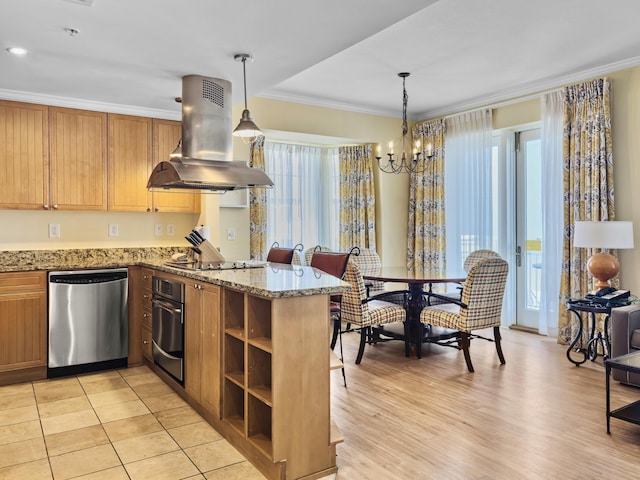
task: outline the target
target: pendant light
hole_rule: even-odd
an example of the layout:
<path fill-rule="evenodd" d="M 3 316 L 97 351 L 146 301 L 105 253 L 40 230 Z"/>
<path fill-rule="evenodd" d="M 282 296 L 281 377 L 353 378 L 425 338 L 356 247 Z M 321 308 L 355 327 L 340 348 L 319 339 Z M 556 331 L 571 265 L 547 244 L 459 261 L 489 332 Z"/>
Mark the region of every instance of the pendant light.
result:
<path fill-rule="evenodd" d="M 233 136 L 240 136 L 244 144 L 251 144 L 255 142 L 257 138 L 263 135 L 260 129 L 253 121 L 247 106 L 246 74 L 246 61 L 248 60 L 252 61 L 254 59 L 248 54 L 243 54 L 237 54 L 234 56 L 234 60 L 243 62 L 244 97 L 245 107 L 242 113 L 241 119 L 238 125 L 233 132 Z"/>

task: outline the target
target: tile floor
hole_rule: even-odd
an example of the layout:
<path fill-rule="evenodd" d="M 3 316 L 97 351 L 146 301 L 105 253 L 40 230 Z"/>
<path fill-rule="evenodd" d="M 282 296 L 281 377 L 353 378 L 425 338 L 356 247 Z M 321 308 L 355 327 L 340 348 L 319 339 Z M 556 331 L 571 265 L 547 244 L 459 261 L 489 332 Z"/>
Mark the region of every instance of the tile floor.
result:
<path fill-rule="evenodd" d="M 137 367 L 128 369 L 0 387 L 0 479 L 90 479 L 94 480 L 155 479 L 264 480 L 263 476 L 231 445 L 147 367 Z"/>

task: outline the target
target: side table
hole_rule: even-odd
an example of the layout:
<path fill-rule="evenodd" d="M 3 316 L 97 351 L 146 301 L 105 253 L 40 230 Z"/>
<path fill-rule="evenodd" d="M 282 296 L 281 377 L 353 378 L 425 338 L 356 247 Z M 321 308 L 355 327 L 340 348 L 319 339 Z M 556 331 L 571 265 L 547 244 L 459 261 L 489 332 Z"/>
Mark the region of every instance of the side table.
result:
<path fill-rule="evenodd" d="M 585 299 L 579 300 L 568 300 L 566 309 L 574 314 L 578 322 L 578 331 L 568 348 L 566 353 L 568 360 L 578 366 L 588 360 L 595 361 L 598 355 L 598 344 L 601 345 L 604 353 L 602 357 L 606 358 L 610 350 L 610 342 L 608 332 L 610 312 L 613 307 L 609 305 L 590 301 Z M 583 325 L 581 313 L 586 313 L 591 323 L 589 339 L 585 348 L 574 348 L 576 344 L 582 340 Z M 603 314 L 605 315 L 603 332 L 596 332 L 596 314 Z M 584 356 L 581 360 L 575 360 L 570 357 L 573 352 L 580 353 Z"/>
<path fill-rule="evenodd" d="M 605 359 L 606 389 L 606 416 L 607 434 L 610 434 L 610 417 L 618 418 L 625 421 L 640 425 L 640 400 L 611 411 L 610 406 L 610 384 L 611 370 L 616 369 L 629 372 L 640 373 L 640 351 L 639 351 L 612 358 Z"/>

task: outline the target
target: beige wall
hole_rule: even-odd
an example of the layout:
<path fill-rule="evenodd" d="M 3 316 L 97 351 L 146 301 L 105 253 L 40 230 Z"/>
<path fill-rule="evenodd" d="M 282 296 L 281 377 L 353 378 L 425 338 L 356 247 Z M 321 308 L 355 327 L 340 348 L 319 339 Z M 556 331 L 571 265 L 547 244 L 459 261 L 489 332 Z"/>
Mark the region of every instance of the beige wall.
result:
<path fill-rule="evenodd" d="M 188 245 L 182 238 L 192 227 L 203 223 L 211 227 L 213 244 L 221 247 L 227 258 L 248 258 L 249 249 L 248 208 L 218 208 L 218 195 L 204 195 L 202 215 L 152 213 L 0 211 L 0 249 L 40 248 L 72 248 L 86 246 L 115 246 Z M 350 139 L 354 142 L 386 143 L 399 135 L 401 124 L 399 119 L 363 114 L 260 98 L 251 98 L 248 105 L 256 122 L 265 130 L 302 133 Z M 640 227 L 640 190 L 636 186 L 636 180 L 640 180 L 640 140 L 636 132 L 640 132 L 640 67 L 611 73 L 613 96 L 613 140 L 616 208 L 618 220 L 633 220 L 637 231 Z M 407 175 L 379 175 L 376 169 L 378 248 L 384 263 L 389 266 L 404 265 L 406 257 L 408 182 Z M 493 109 L 494 128 L 507 128 L 540 120 L 540 100 L 531 98 Z M 634 250 L 620 251 L 621 267 L 621 284 L 634 292 L 638 291 L 640 280 L 637 273 L 640 261 Z M 62 236 L 60 240 L 47 239 L 47 223 L 61 223 Z M 248 159 L 248 148 L 234 139 L 234 155 L 236 159 Z M 108 223 L 119 223 L 120 237 L 110 238 L 107 234 Z M 153 227 L 155 223 L 163 223 L 165 230 L 164 237 L 155 237 Z M 167 223 L 175 224 L 176 234 L 173 238 L 165 235 Z M 235 230 L 236 240 L 226 240 L 229 227 Z M 234 124 L 239 119 L 242 105 L 234 108 Z"/>

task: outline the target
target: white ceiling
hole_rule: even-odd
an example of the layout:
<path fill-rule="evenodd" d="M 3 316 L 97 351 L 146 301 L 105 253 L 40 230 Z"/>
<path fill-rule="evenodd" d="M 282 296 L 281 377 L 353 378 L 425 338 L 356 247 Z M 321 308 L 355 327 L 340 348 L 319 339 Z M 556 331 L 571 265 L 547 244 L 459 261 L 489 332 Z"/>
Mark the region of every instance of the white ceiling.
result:
<path fill-rule="evenodd" d="M 234 53 L 251 53 L 256 60 L 247 64 L 247 94 L 392 116 L 401 115 L 402 83 L 396 73 L 408 71 L 409 117 L 416 119 L 454 112 L 537 92 L 640 63 L 640 35 L 637 28 L 640 4 L 635 0 L 243 0 L 4 0 L 0 1 L 0 98 L 59 104 L 66 98 L 147 109 L 156 114 L 179 115 L 180 108 L 173 99 L 181 95 L 181 76 L 195 74 L 231 80 L 234 103 L 242 103 L 242 65 L 233 60 Z M 31 54 L 18 59 L 4 50 L 12 46 L 26 47 Z M 67 27 L 78 29 L 79 35 L 71 37 L 63 30 Z"/>

